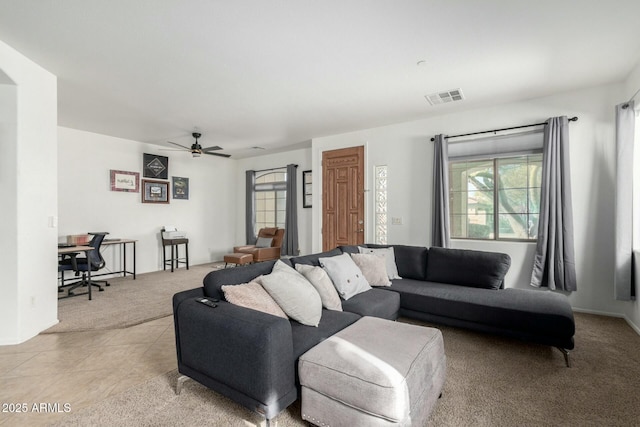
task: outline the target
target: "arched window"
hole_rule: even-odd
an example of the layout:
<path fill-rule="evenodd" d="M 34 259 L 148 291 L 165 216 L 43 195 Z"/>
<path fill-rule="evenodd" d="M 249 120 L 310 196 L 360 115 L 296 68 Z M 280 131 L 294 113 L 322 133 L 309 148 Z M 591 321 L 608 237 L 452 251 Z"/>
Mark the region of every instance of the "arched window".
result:
<path fill-rule="evenodd" d="M 287 177 L 286 168 L 269 171 L 261 174 L 256 174 L 254 189 L 255 213 L 255 219 L 254 230 L 256 235 L 261 228 L 270 227 L 274 227 L 285 228 L 286 206 L 286 189 Z"/>

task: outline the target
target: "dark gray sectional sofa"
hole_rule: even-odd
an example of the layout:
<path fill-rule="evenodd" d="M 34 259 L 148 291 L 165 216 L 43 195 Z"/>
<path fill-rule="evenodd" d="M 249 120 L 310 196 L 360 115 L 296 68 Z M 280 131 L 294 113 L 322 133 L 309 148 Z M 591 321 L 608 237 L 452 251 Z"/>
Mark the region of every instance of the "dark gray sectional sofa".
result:
<path fill-rule="evenodd" d="M 220 286 L 247 282 L 262 274 L 270 274 L 275 260 L 242 267 L 213 271 L 204 278 L 202 287 L 178 293 L 173 299 L 177 354 L 179 372 L 230 398 L 270 420 L 297 399 L 297 361 L 300 356 L 318 343 L 355 322 L 362 316 L 372 316 L 392 320 L 402 316 L 516 338 L 556 347 L 562 350 L 569 366 L 568 350 L 573 349 L 575 328 L 572 311 L 566 296 L 548 291 L 504 289 L 504 277 L 510 267 L 510 258 L 505 254 L 476 251 L 393 245 L 400 279 L 394 279 L 389 287 L 373 288 L 342 302 L 343 311 L 324 310 L 318 327 L 305 326 L 300 323 L 225 302 Z M 297 263 L 319 265 L 318 258 L 358 252 L 357 246 L 344 246 L 327 252 L 283 260 L 293 266 Z M 214 309 L 197 302 L 195 298 L 204 296 L 221 300 Z M 363 245 L 370 247 L 386 247 L 373 245 Z"/>

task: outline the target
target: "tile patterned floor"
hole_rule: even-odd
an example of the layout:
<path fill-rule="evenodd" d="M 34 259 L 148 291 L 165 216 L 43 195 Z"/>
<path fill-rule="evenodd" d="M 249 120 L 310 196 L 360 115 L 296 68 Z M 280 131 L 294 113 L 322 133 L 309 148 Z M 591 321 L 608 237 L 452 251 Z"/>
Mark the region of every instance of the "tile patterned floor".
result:
<path fill-rule="evenodd" d="M 40 426 L 64 420 L 65 403 L 70 412 L 85 407 L 176 368 L 175 342 L 172 315 L 164 318 L 123 329 L 52 334 L 41 334 L 22 344 L 10 346 L 0 346 L 0 426 Z M 26 413 L 15 413 L 16 404 L 27 407 Z M 48 408 L 42 407 L 41 404 L 49 404 Z"/>

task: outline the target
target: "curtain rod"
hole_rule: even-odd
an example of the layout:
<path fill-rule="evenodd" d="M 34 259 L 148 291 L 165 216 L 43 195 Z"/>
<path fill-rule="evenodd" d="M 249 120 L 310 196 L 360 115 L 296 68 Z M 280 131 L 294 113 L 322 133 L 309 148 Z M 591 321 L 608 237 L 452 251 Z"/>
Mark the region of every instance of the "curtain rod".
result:
<path fill-rule="evenodd" d="M 629 103 L 634 100 L 634 99 L 640 92 L 640 88 L 639 90 L 635 92 L 635 93 L 629 100 L 626 104 L 621 107 L 624 109 L 625 109 L 629 107 Z"/>
<path fill-rule="evenodd" d="M 444 137 L 448 139 L 461 137 L 468 136 L 483 134 L 488 133 L 518 129 L 546 125 L 548 122 L 541 122 L 543 123 L 538 123 L 526 125 L 511 127 L 491 130 L 476 132 L 464 134 L 449 136 Z M 569 118 L 568 121 L 577 121 L 579 117 L 575 116 L 576 117 Z M 431 141 L 435 141 L 435 138 L 431 138 Z"/>
<path fill-rule="evenodd" d="M 282 166 L 284 167 L 278 167 L 266 169 L 258 170 L 254 170 L 254 172 L 263 172 L 276 170 L 285 169 L 288 167 L 286 166 Z M 293 165 L 297 168 L 298 166 L 297 164 Z"/>

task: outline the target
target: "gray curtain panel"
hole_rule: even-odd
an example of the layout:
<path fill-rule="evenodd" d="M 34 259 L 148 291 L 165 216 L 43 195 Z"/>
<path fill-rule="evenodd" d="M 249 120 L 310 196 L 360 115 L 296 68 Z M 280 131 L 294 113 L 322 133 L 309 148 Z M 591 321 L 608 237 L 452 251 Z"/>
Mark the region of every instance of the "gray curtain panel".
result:
<path fill-rule="evenodd" d="M 433 199 L 432 228 L 432 246 L 442 247 L 446 248 L 450 246 L 449 204 L 449 196 L 448 192 L 449 188 L 448 177 L 448 145 L 444 135 L 440 134 L 435 136 L 434 147 L 434 164 L 433 168 L 434 172 Z"/>
<path fill-rule="evenodd" d="M 632 300 L 636 297 L 633 269 L 633 195 L 634 191 L 633 184 L 633 169 L 635 120 L 634 101 L 616 106 L 616 149 L 617 153 L 616 176 L 616 230 L 615 275 L 615 299 L 620 300 Z"/>
<path fill-rule="evenodd" d="M 297 165 L 293 164 L 289 164 L 287 167 L 286 206 L 285 231 L 281 252 L 282 255 L 288 255 L 295 256 L 299 255 L 298 250 L 298 230 L 297 201 Z"/>
<path fill-rule="evenodd" d="M 254 196 L 255 176 L 255 170 L 248 170 L 245 172 L 246 176 L 246 203 L 245 222 L 246 244 L 251 245 L 255 244 L 257 239 L 254 229 L 255 217 L 256 217 Z"/>
<path fill-rule="evenodd" d="M 566 116 L 549 118 L 545 127 L 544 136 L 542 178 L 540 209 L 537 242 L 531 281 L 531 285 L 537 287 L 547 287 L 552 290 L 577 291 L 574 254 L 573 223 L 570 175 L 568 121 Z"/>

